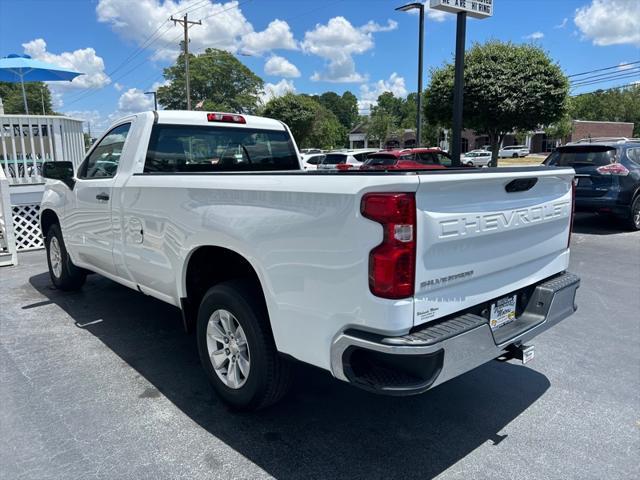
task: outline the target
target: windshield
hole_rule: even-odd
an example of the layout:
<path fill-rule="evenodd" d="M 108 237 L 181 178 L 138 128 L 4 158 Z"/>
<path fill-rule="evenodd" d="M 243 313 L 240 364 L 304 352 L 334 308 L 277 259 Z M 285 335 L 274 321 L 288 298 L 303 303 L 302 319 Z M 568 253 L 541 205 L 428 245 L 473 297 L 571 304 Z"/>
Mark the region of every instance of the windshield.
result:
<path fill-rule="evenodd" d="M 332 165 L 345 163 L 347 158 L 347 156 L 343 154 L 327 154 L 323 161 L 320 163 L 325 164 L 332 164 Z"/>
<path fill-rule="evenodd" d="M 587 167 L 597 167 L 607 165 L 616 161 L 616 149 L 613 147 L 591 145 L 591 146 L 564 147 L 556 150 L 545 160 L 545 165 L 556 166 Z"/>

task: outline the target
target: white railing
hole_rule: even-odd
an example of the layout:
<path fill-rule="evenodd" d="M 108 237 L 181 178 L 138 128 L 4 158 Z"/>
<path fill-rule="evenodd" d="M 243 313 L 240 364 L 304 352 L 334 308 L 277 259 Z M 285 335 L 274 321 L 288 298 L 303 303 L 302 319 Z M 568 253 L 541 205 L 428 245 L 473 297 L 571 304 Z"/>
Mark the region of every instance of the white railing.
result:
<path fill-rule="evenodd" d="M 17 256 L 17 249 L 15 236 L 14 234 L 12 208 L 10 201 L 9 188 L 9 184 L 3 170 L 0 168 L 0 266 L 16 265 L 18 261 Z"/>
<path fill-rule="evenodd" d="M 85 152 L 84 134 L 81 120 L 60 116 L 26 115 L 0 115 L 0 164 L 10 185 L 17 185 L 42 183 L 42 165 L 44 161 L 72 161 L 77 168 L 84 156 Z"/>

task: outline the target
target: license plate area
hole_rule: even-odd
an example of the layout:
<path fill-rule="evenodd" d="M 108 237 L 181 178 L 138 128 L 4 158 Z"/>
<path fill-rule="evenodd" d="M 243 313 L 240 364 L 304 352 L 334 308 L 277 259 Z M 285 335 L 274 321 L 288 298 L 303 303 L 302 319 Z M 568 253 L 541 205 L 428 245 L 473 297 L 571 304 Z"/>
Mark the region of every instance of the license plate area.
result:
<path fill-rule="evenodd" d="M 491 302 L 490 309 L 489 324 L 493 332 L 511 323 L 517 319 L 516 313 L 517 301 L 517 295 L 513 294 L 499 299 L 492 303 Z"/>

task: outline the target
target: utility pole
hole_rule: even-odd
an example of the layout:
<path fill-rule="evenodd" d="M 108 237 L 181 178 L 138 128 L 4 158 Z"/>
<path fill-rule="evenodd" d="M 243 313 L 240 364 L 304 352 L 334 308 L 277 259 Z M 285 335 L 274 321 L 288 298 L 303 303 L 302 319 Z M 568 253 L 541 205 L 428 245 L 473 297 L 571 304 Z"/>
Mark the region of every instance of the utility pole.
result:
<path fill-rule="evenodd" d="M 174 22 L 174 26 L 179 23 L 183 26 L 184 32 L 183 49 L 185 65 L 186 94 L 187 110 L 191 110 L 190 88 L 189 65 L 189 53 L 188 44 L 189 46 L 188 30 L 190 25 L 201 25 L 201 21 L 189 21 L 186 12 L 183 19 L 177 19 L 171 16 L 170 20 Z"/>

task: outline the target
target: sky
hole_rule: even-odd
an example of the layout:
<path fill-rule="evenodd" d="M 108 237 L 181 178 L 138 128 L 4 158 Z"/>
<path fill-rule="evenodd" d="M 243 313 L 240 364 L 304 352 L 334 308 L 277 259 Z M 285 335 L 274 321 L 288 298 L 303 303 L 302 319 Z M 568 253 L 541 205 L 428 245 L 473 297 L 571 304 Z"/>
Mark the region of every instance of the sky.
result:
<path fill-rule="evenodd" d="M 162 70 L 176 59 L 183 30 L 168 19 L 172 14 L 203 22 L 190 28 L 190 50 L 196 54 L 212 46 L 229 51 L 265 81 L 264 101 L 287 92 L 318 94 L 330 90 L 339 93 L 349 90 L 357 96 L 362 113 L 366 113 L 384 90 L 402 96 L 417 90 L 417 53 L 418 19 L 417 14 L 395 11 L 401 0 L 0 0 L 0 56 L 21 53 L 85 73 L 70 83 L 50 83 L 56 111 L 91 122 L 93 135 L 104 131 L 115 119 L 130 113 L 153 108 L 152 97 L 143 93 L 155 89 L 164 82 Z M 589 75 L 572 76 L 572 95 L 640 81 L 640 0 L 494 0 L 494 16 L 483 20 L 469 19 L 467 25 L 466 46 L 492 39 L 540 45 L 569 76 L 611 67 Z M 428 85 L 430 70 L 452 60 L 455 47 L 455 15 L 429 9 L 427 4 L 424 46 L 425 81 Z"/>

